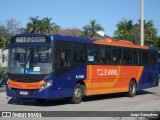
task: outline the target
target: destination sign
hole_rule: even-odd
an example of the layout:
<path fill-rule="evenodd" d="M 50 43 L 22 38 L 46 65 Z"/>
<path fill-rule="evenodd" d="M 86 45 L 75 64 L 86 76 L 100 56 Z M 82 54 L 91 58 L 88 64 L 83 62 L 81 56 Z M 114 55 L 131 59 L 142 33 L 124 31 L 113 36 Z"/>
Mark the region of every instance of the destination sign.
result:
<path fill-rule="evenodd" d="M 47 42 L 47 41 L 46 37 L 16 37 L 15 40 L 16 43 L 42 43 Z"/>

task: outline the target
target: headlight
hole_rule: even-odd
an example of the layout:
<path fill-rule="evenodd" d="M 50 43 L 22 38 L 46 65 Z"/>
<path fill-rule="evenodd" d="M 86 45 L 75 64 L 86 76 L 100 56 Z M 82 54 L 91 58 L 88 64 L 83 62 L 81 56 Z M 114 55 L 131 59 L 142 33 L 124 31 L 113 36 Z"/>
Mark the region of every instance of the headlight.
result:
<path fill-rule="evenodd" d="M 47 82 L 40 87 L 39 92 L 47 88 L 52 85 L 52 80 L 51 80 Z"/>

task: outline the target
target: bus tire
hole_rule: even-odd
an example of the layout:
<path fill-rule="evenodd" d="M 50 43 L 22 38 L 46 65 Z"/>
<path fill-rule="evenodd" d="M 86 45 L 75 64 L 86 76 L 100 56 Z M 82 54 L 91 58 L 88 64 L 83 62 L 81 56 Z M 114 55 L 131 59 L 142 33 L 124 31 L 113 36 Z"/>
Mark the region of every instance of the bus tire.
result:
<path fill-rule="evenodd" d="M 133 80 L 131 80 L 129 86 L 129 88 L 127 96 L 132 97 L 134 97 L 136 94 L 137 89 L 137 85 L 135 81 Z"/>
<path fill-rule="evenodd" d="M 81 103 L 83 96 L 83 88 L 81 84 L 79 83 L 77 83 L 74 88 L 74 89 L 71 101 L 72 104 L 77 104 Z"/>

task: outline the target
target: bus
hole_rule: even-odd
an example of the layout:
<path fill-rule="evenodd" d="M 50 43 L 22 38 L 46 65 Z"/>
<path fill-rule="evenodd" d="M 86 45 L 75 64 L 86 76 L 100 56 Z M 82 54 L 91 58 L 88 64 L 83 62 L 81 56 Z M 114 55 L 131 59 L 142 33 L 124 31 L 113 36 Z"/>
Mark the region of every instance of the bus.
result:
<path fill-rule="evenodd" d="M 8 78 L 6 88 L 7 96 L 13 97 L 24 98 L 29 98 L 34 99 L 38 101 L 43 101 L 52 99 L 56 99 L 69 98 L 72 103 L 76 104 L 81 103 L 84 96 L 98 95 L 102 94 L 117 93 L 125 92 L 124 93 L 131 97 L 135 96 L 137 91 L 147 88 L 158 86 L 158 51 L 156 47 L 141 46 L 133 44 L 133 42 L 122 40 L 117 40 L 110 38 L 96 39 L 92 40 L 87 38 L 80 38 L 69 36 L 64 36 L 57 34 L 52 35 L 42 34 L 17 34 L 11 38 L 10 43 L 8 46 L 9 52 L 8 73 Z"/>

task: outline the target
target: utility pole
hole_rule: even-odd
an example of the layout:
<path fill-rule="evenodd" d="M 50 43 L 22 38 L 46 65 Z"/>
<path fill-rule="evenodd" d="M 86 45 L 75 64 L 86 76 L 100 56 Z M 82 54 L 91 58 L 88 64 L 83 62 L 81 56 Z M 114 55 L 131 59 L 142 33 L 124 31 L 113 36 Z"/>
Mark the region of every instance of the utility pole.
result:
<path fill-rule="evenodd" d="M 141 0 L 141 44 L 140 42 L 141 46 L 144 46 L 144 0 Z"/>

